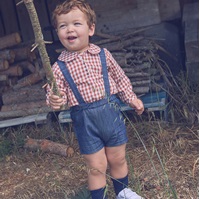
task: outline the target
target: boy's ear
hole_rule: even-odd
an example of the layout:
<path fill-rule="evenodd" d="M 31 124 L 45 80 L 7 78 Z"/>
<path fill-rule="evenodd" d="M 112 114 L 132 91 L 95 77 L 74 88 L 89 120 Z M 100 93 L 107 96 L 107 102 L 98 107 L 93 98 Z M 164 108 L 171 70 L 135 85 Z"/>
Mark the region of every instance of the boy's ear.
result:
<path fill-rule="evenodd" d="M 95 32 L 95 24 L 91 24 L 93 25 L 89 28 L 89 36 L 93 36 Z"/>

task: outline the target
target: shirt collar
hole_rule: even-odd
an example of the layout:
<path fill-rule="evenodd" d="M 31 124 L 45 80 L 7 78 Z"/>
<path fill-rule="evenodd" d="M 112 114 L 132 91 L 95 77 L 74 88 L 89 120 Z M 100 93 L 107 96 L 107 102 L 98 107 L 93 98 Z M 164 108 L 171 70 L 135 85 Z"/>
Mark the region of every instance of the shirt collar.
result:
<path fill-rule="evenodd" d="M 74 52 L 70 52 L 66 50 L 62 51 L 58 58 L 58 60 L 66 62 L 69 62 L 75 59 L 79 54 L 80 53 Z M 87 52 L 94 55 L 97 54 L 99 54 L 101 50 L 99 46 L 98 48 L 98 46 L 94 44 L 90 44 L 89 47 L 86 52 Z"/>

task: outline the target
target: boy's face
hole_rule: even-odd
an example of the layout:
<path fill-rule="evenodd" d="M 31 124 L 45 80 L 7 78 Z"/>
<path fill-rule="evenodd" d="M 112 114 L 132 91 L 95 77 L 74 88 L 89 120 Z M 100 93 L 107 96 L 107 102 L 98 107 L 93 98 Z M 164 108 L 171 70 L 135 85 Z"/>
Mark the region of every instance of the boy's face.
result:
<path fill-rule="evenodd" d="M 89 44 L 89 36 L 93 36 L 95 29 L 95 25 L 91 25 L 93 26 L 91 27 L 88 26 L 86 17 L 84 13 L 80 10 L 77 8 L 72 9 L 69 13 L 65 14 L 58 15 L 56 18 L 57 20 L 57 32 L 59 39 L 65 48 L 69 51 L 74 52 L 74 51 L 78 52 L 82 52 L 86 50 L 88 48 Z"/>

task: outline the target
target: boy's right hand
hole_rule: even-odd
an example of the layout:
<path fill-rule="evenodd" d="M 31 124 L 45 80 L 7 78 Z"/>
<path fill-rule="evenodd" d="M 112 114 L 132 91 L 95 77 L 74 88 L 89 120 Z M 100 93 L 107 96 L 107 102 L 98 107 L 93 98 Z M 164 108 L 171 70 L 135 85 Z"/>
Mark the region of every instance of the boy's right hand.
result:
<path fill-rule="evenodd" d="M 61 91 L 60 94 L 61 97 L 58 96 L 53 94 L 53 92 L 49 97 L 49 105 L 50 105 L 52 109 L 56 110 L 60 110 L 63 105 L 64 105 L 64 101 L 62 97 L 63 95 L 64 97 L 64 92 Z"/>

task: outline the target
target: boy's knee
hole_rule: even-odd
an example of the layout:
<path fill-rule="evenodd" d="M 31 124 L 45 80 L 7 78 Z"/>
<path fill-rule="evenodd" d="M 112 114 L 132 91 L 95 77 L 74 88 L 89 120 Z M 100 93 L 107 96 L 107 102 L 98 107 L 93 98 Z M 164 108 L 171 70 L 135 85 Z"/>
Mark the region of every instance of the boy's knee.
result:
<path fill-rule="evenodd" d="M 126 160 L 125 156 L 120 156 L 118 157 L 113 157 L 109 158 L 109 162 L 110 166 L 118 167 L 119 165 L 119 167 L 124 165 L 125 163 L 126 165 Z"/>
<path fill-rule="evenodd" d="M 102 163 L 97 163 L 88 165 L 88 174 L 95 175 L 100 175 L 104 174 L 105 175 L 107 168 L 107 162 L 100 162 Z"/>
<path fill-rule="evenodd" d="M 88 174 L 94 176 L 98 176 L 103 174 L 104 176 L 106 171 L 107 170 L 96 168 L 88 168 Z"/>

